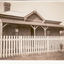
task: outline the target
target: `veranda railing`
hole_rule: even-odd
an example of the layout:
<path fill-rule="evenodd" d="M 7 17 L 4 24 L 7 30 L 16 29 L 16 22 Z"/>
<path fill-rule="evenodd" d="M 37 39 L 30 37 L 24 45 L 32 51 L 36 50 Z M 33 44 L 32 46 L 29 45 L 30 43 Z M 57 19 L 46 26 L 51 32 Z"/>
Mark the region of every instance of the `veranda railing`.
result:
<path fill-rule="evenodd" d="M 1 43 L 1 45 L 0 49 L 1 47 L 0 52 L 1 57 L 5 57 L 17 55 L 27 54 L 40 53 L 47 52 L 58 51 L 62 49 L 63 51 L 64 49 L 64 36 L 45 36 L 47 37 L 41 36 L 34 36 L 36 37 L 32 36 L 4 36 L 0 39 Z"/>

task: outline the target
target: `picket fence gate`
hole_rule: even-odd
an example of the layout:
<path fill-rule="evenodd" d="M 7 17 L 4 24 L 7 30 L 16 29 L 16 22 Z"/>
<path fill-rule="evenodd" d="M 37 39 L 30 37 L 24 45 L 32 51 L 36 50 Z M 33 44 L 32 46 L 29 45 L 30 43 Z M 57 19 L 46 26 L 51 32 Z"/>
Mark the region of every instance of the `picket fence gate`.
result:
<path fill-rule="evenodd" d="M 37 53 L 50 52 L 57 51 L 64 50 L 64 36 L 45 36 L 47 37 L 43 36 L 4 36 L 0 39 L 1 43 L 0 47 L 1 46 L 0 52 L 1 58 L 4 57 L 2 58 L 6 57 L 10 56 L 8 57 L 12 56 L 26 54 L 30 54 Z"/>

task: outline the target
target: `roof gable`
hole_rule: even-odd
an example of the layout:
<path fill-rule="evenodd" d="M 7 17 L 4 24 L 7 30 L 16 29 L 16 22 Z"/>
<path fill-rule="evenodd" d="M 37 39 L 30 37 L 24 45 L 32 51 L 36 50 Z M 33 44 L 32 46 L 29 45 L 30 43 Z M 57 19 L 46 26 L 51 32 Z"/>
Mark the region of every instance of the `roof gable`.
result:
<path fill-rule="evenodd" d="M 38 12 L 34 10 L 34 11 L 25 16 L 24 19 L 30 21 L 41 21 L 41 22 L 46 20 L 38 13 Z"/>

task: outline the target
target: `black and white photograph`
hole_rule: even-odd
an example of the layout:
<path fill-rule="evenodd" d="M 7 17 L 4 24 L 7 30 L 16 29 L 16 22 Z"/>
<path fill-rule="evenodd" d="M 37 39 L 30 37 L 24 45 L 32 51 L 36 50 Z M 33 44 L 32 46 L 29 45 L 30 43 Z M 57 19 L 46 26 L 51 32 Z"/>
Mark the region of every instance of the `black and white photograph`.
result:
<path fill-rule="evenodd" d="M 43 2 L 31 1 L 33 2 L 29 1 L 3 1 L 1 2 L 0 3 L 0 60 L 64 60 L 64 2 L 45 2 L 41 1 Z"/>

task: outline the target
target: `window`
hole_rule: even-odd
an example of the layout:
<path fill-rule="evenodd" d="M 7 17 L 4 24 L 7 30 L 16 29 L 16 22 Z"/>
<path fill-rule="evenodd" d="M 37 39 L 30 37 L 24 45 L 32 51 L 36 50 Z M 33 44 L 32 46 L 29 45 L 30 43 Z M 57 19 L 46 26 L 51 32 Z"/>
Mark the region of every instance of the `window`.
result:
<path fill-rule="evenodd" d="M 15 32 L 19 32 L 19 30 L 17 29 L 15 29 Z"/>
<path fill-rule="evenodd" d="M 15 34 L 17 37 L 19 33 L 19 29 L 15 29 Z"/>

